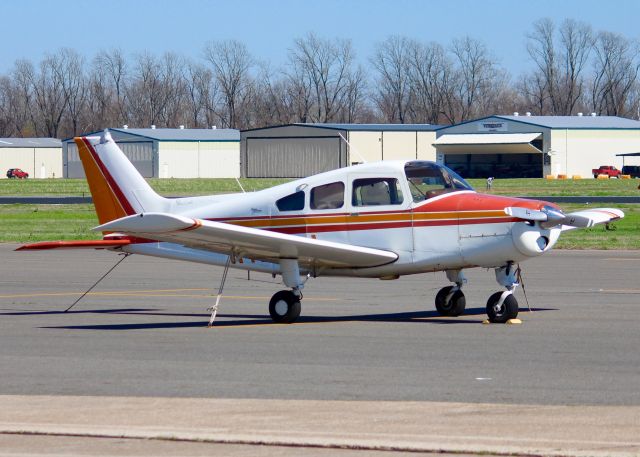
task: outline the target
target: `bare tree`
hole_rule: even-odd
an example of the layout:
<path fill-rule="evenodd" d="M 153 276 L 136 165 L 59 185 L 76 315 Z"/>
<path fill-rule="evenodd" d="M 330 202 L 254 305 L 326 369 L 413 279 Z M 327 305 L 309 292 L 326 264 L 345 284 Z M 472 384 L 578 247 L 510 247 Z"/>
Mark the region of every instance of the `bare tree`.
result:
<path fill-rule="evenodd" d="M 350 40 L 323 40 L 312 33 L 303 38 L 299 38 L 294 41 L 294 46 L 289 53 L 288 70 L 289 79 L 301 99 L 301 105 L 310 117 L 309 121 L 316 122 L 322 122 L 341 121 L 349 102 L 349 94 L 353 95 L 353 85 L 356 84 L 360 90 L 361 79 L 354 68 L 354 51 Z"/>
<path fill-rule="evenodd" d="M 594 75 L 591 90 L 591 102 L 594 109 L 599 114 L 622 116 L 635 115 L 635 110 L 633 95 L 634 89 L 637 85 L 639 66 L 639 52 L 637 44 L 622 36 L 611 32 L 599 32 L 594 47 Z"/>
<path fill-rule="evenodd" d="M 116 113 L 115 123 L 120 124 L 127 122 L 128 115 L 126 105 L 126 99 L 129 71 L 127 63 L 122 51 L 119 49 L 114 49 L 110 51 L 102 51 L 97 54 L 94 60 L 95 79 L 101 81 L 101 85 L 105 90 L 111 94 L 115 103 Z M 106 90 L 107 86 L 111 90 Z"/>
<path fill-rule="evenodd" d="M 555 25 L 552 20 L 545 18 L 534 23 L 534 32 L 528 35 L 528 52 L 536 65 L 541 76 L 539 80 L 544 82 L 546 97 L 549 101 L 549 114 L 560 115 L 571 115 L 574 109 L 584 94 L 584 80 L 583 71 L 589 57 L 593 43 L 593 36 L 590 26 L 568 19 L 563 22 L 559 30 L 559 44 L 556 43 L 556 34 Z"/>
<path fill-rule="evenodd" d="M 211 65 L 213 74 L 220 88 L 225 109 L 221 114 L 221 120 L 224 127 L 237 128 L 241 127 L 239 120 L 239 111 L 246 101 L 251 89 L 253 82 L 250 74 L 250 70 L 253 64 L 253 60 L 244 44 L 234 40 L 216 42 L 210 42 L 205 46 L 204 53 L 206 59 Z"/>
<path fill-rule="evenodd" d="M 486 112 L 491 103 L 492 98 L 496 96 L 503 82 L 495 63 L 489 55 L 488 51 L 483 43 L 469 37 L 454 40 L 452 46 L 452 55 L 454 56 L 458 77 L 456 82 L 454 82 L 458 108 L 457 113 L 449 113 L 448 117 L 453 120 L 461 122 Z"/>
<path fill-rule="evenodd" d="M 12 73 L 8 76 L 0 77 L 0 114 L 2 118 L 2 136 L 15 136 L 22 137 L 35 135 L 31 108 L 32 96 L 31 86 L 28 80 L 25 79 L 26 75 L 21 71 L 22 63 L 16 63 L 16 67 Z"/>
<path fill-rule="evenodd" d="M 412 106 L 411 107 L 413 122 L 437 124 L 442 121 L 442 117 L 445 112 L 446 102 L 453 97 L 453 89 L 452 85 L 454 72 L 451 60 L 442 46 L 437 43 L 424 44 L 417 42 L 412 42 L 410 46 L 410 65 L 409 70 Z"/>
<path fill-rule="evenodd" d="M 409 74 L 411 66 L 411 42 L 408 38 L 399 36 L 391 36 L 377 46 L 371 63 L 378 74 L 377 83 L 377 89 L 374 98 L 386 121 L 393 122 L 406 123 L 411 92 L 409 82 Z"/>
<path fill-rule="evenodd" d="M 51 137 L 58 137 L 62 118 L 68 106 L 68 99 L 65 93 L 61 76 L 62 70 L 60 68 L 63 64 L 59 54 L 46 56 L 40 64 L 39 72 L 36 72 L 30 62 L 22 61 L 17 64 L 20 75 L 20 79 L 30 86 L 30 91 L 33 95 L 32 116 L 36 134 Z"/>
<path fill-rule="evenodd" d="M 74 136 L 80 133 L 79 128 L 79 124 L 81 117 L 84 113 L 87 96 L 87 82 L 84 71 L 84 59 L 74 50 L 66 48 L 60 50 L 57 54 L 58 65 L 53 66 L 53 70 L 56 74 L 56 79 L 59 80 L 66 104 L 65 114 L 71 123 L 70 128 L 64 128 L 64 136 L 72 135 Z"/>
<path fill-rule="evenodd" d="M 214 82 L 212 74 L 210 70 L 199 64 L 193 62 L 189 62 L 186 68 L 185 75 L 185 88 L 187 96 L 187 103 L 191 124 L 197 128 L 202 127 L 206 128 L 215 124 L 216 120 L 214 120 L 215 108 L 217 104 L 216 99 L 217 87 Z"/>

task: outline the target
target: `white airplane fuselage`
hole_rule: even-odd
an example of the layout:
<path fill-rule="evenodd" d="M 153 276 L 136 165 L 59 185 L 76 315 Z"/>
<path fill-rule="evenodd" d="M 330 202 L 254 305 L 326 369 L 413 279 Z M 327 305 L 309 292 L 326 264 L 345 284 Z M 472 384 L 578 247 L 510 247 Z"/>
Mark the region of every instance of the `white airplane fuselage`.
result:
<path fill-rule="evenodd" d="M 538 210 L 549 203 L 482 194 L 469 190 L 461 190 L 442 194 L 424 201 L 414 202 L 403 169 L 406 162 L 395 161 L 361 165 L 320 174 L 256 192 L 208 197 L 174 199 L 172 212 L 188 217 L 268 230 L 322 240 L 393 251 L 399 256 L 398 260 L 389 264 L 370 268 L 322 269 L 314 271 L 301 270 L 314 276 L 343 276 L 393 278 L 400 275 L 478 267 L 496 267 L 511 262 L 519 262 L 542 254 L 552 248 L 559 236 L 560 229 L 544 229 L 504 214 L 504 207 L 519 205 Z M 342 207 L 331 209 L 310 209 L 308 192 L 303 210 L 296 211 L 282 211 L 277 208 L 276 201 L 301 189 L 306 190 L 328 183 L 341 182 L 344 186 L 344 196 L 352 196 L 354 180 L 380 176 L 397 179 L 404 197 L 402 202 L 392 205 L 354 206 L 351 198 L 345 198 Z M 173 257 L 191 261 L 195 255 L 202 263 L 224 264 L 227 256 L 216 253 L 204 256 L 200 252 L 170 243 L 127 246 L 124 251 L 153 255 L 156 250 L 158 255 L 166 257 L 169 250 L 174 253 Z M 279 274 L 279 265 L 262 262 L 237 262 L 234 267 Z M 544 236 L 545 242 L 542 249 L 537 241 Z"/>

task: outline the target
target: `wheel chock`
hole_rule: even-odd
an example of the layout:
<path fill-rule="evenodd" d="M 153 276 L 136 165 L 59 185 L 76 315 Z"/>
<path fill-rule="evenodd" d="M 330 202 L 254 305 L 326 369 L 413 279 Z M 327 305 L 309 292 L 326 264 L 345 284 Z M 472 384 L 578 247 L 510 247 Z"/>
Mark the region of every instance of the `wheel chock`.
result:
<path fill-rule="evenodd" d="M 506 321 L 506 324 L 513 325 L 517 325 L 522 324 L 522 320 L 515 318 L 517 319 L 510 319 Z M 492 324 L 491 323 L 488 319 L 481 322 L 484 325 Z"/>

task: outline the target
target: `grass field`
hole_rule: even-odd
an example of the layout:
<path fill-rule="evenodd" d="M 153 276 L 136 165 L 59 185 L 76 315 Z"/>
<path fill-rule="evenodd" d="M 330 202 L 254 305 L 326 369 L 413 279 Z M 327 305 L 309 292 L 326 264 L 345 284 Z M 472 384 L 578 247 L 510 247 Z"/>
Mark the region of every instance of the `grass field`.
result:
<path fill-rule="evenodd" d="M 31 242 L 47 240 L 78 239 L 99 239 L 99 235 L 89 230 L 98 224 L 92 205 L 0 205 L 0 242 Z M 498 179 L 493 182 L 492 194 L 519 196 L 600 195 L 640 195 L 638 187 L 639 180 L 586 180 Z M 640 249 L 640 205 L 598 205 L 620 207 L 626 214 L 625 219 L 610 225 L 611 231 L 602 226 L 584 230 L 574 230 L 563 234 L 556 247 L 567 249 Z M 82 179 L 14 180 L 2 179 L 0 183 L 0 196 L 90 196 L 86 181 Z M 201 195 L 241 191 L 235 179 L 149 179 L 151 185 L 159 194 L 168 196 Z M 260 190 L 288 181 L 287 179 L 241 179 L 241 185 L 248 191 Z M 481 193 L 485 191 L 485 180 L 470 180 Z M 566 212 L 578 210 L 586 205 L 561 205 Z"/>
<path fill-rule="evenodd" d="M 101 235 L 90 231 L 98 222 L 92 205 L 0 205 L 0 242 L 31 242 L 49 240 L 80 239 L 99 239 Z M 576 230 L 563 233 L 556 247 L 566 249 L 640 249 L 640 205 L 617 206 L 625 212 L 626 218 L 609 225 L 610 231 L 603 226 L 597 226 L 590 229 Z M 565 211 L 573 211 L 585 208 L 586 205 L 568 204 L 562 206 Z"/>
<path fill-rule="evenodd" d="M 490 192 L 494 194 L 518 196 L 539 196 L 580 195 L 603 196 L 617 195 L 624 196 L 640 196 L 640 179 L 624 180 L 619 179 L 603 180 L 588 179 L 580 180 L 511 179 L 496 179 Z M 18 180 L 0 179 L 0 196 L 89 196 L 89 190 L 85 179 L 38 179 Z M 147 179 L 151 186 L 161 195 L 172 196 L 203 195 L 221 193 L 239 192 L 240 189 L 235 179 L 157 179 Z M 261 190 L 290 180 L 287 179 L 251 179 L 239 180 L 246 191 Z M 477 190 L 484 192 L 487 183 L 483 180 L 475 179 L 469 181 Z"/>

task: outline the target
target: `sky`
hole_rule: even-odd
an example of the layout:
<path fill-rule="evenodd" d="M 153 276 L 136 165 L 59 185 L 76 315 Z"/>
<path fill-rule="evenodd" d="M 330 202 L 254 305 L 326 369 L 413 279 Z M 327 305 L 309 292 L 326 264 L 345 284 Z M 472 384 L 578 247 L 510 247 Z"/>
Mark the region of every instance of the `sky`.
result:
<path fill-rule="evenodd" d="M 640 39 L 640 1 L 636 0 L 512 0 L 394 0 L 235 0 L 231 1 L 181 0 L 0 0 L 0 75 L 10 72 L 16 60 L 25 58 L 37 63 L 48 53 L 54 53 L 62 47 L 73 48 L 89 60 L 100 50 L 119 48 L 128 56 L 147 51 L 158 55 L 170 51 L 201 60 L 205 43 L 212 41 L 234 39 L 245 43 L 253 57 L 276 66 L 283 64 L 294 40 L 312 32 L 322 38 L 351 38 L 358 60 L 366 64 L 377 44 L 392 35 L 401 35 L 425 42 L 436 41 L 447 46 L 453 39 L 468 36 L 483 41 L 500 65 L 514 76 L 521 75 L 533 68 L 526 51 L 526 34 L 532 31 L 532 22 L 546 16 L 559 23 L 567 17 L 590 24 L 596 31 L 603 30 L 619 33 L 629 38 Z"/>

